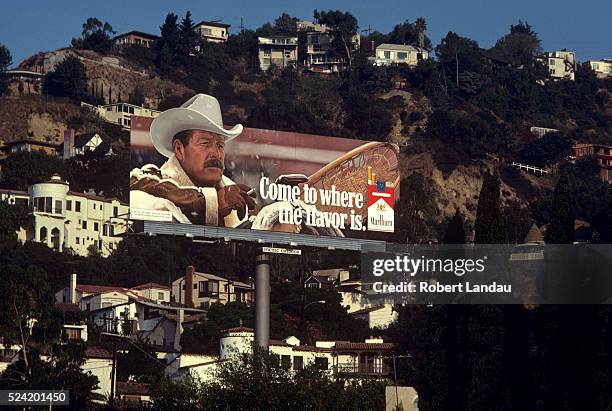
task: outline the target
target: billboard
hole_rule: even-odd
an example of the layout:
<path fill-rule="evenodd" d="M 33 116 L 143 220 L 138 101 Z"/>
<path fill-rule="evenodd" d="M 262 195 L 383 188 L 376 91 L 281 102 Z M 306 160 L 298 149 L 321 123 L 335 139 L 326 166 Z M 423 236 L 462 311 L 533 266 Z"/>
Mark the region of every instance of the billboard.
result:
<path fill-rule="evenodd" d="M 258 230 L 366 239 L 371 238 L 381 239 L 381 233 L 393 234 L 394 230 L 395 207 L 399 194 L 398 147 L 394 144 L 270 130 L 235 127 L 210 134 L 215 125 L 195 123 L 188 112 L 178 113 L 170 109 L 155 119 L 132 115 L 131 129 L 130 215 L 133 220 L 148 220 Z M 203 127 L 204 133 L 187 131 Z M 187 119 L 180 118 L 187 113 Z M 215 140 L 222 133 L 226 134 Z"/>

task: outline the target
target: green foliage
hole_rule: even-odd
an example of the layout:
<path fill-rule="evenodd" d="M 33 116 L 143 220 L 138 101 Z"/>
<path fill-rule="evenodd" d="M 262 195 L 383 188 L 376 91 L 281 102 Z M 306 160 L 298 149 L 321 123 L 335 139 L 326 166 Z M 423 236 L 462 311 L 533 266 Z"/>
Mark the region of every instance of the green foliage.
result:
<path fill-rule="evenodd" d="M 551 167 L 568 158 L 572 151 L 572 142 L 562 132 L 550 132 L 526 146 L 519 154 L 519 160 L 524 163 L 534 166 L 543 167 Z"/>
<path fill-rule="evenodd" d="M 396 207 L 397 220 L 396 241 L 400 243 L 414 244 L 425 242 L 432 239 L 432 230 L 437 212 L 437 206 L 432 188 L 432 182 L 420 173 L 412 173 L 400 181 L 400 202 Z"/>
<path fill-rule="evenodd" d="M 531 65 L 535 57 L 542 54 L 541 41 L 537 34 L 527 22 L 524 23 L 519 20 L 518 25 L 511 25 L 510 29 L 510 33 L 499 39 L 492 50 L 518 67 L 521 65 L 526 67 Z"/>
<path fill-rule="evenodd" d="M 98 19 L 94 17 L 89 17 L 86 22 L 82 25 L 83 30 L 81 38 L 73 38 L 71 44 L 72 48 L 83 49 L 89 49 L 104 54 L 108 53 L 114 45 L 110 36 L 116 33 L 108 22 L 103 23 Z"/>
<path fill-rule="evenodd" d="M 315 19 L 319 24 L 323 24 L 330 28 L 335 34 L 332 44 L 333 49 L 338 57 L 345 58 L 349 65 L 352 66 L 352 56 L 354 49 L 352 42 L 352 37 L 357 34 L 358 24 L 357 20 L 353 15 L 348 12 L 343 12 L 338 10 L 332 11 L 320 11 L 314 10 L 313 14 Z"/>
<path fill-rule="evenodd" d="M 436 55 L 445 72 L 447 77 L 452 81 L 459 83 L 458 75 L 463 72 L 467 71 L 477 73 L 482 73 L 483 69 L 482 60 L 480 56 L 478 44 L 477 42 L 468 38 L 462 37 L 453 32 L 448 32 L 435 49 Z"/>
<path fill-rule="evenodd" d="M 450 221 L 448 225 L 442 241 L 445 244 L 465 244 L 466 240 L 466 235 L 464 227 L 464 223 L 463 218 L 458 207 L 453 217 Z"/>
<path fill-rule="evenodd" d="M 179 40 L 178 47 L 178 54 L 184 65 L 189 62 L 190 57 L 196 53 L 196 47 L 198 44 L 198 35 L 195 29 L 195 24 L 191 18 L 191 12 L 187 11 L 178 28 L 178 36 Z"/>
<path fill-rule="evenodd" d="M 574 203 L 570 177 L 569 173 L 563 173 L 559 179 L 555 188 L 550 219 L 550 223 L 546 231 L 545 239 L 547 244 L 572 244 L 574 240 L 574 223 L 575 219 L 574 208 Z"/>
<path fill-rule="evenodd" d="M 87 78 L 86 71 L 84 66 L 77 57 L 73 55 L 69 55 L 55 67 L 55 70 L 45 75 L 44 84 L 44 88 L 45 92 L 51 95 L 70 98 L 74 102 L 79 103 L 85 99 L 87 95 Z"/>
<path fill-rule="evenodd" d="M 156 49 L 157 53 L 156 60 L 156 66 L 161 74 L 167 76 L 172 73 L 175 67 L 177 51 L 180 43 L 180 39 L 179 28 L 177 22 L 178 16 L 173 13 L 169 13 L 166 17 L 164 22 L 160 29 L 161 36 L 159 41 L 156 44 Z"/>
<path fill-rule="evenodd" d="M 2 44 L 0 44 L 0 96 L 4 94 L 8 88 L 8 77 L 6 73 L 12 63 L 12 57 L 10 52 L 8 48 Z"/>
<path fill-rule="evenodd" d="M 475 244 L 502 244 L 506 243 L 506 226 L 501 207 L 500 192 L 501 181 L 496 170 L 493 174 L 486 172 L 484 178 L 478 201 L 477 211 L 475 223 Z"/>
<path fill-rule="evenodd" d="M 70 181 L 72 176 L 71 169 L 68 164 L 55 156 L 49 155 L 41 151 L 37 151 L 27 152 L 23 151 L 10 154 L 6 159 L 2 171 L 1 183 L 3 187 L 18 190 L 27 190 L 29 185 L 40 183 L 46 181 L 54 174 L 58 174 L 64 179 Z"/>
<path fill-rule="evenodd" d="M 379 410 L 385 407 L 384 390 L 385 382 L 370 380 L 355 380 L 348 382 L 333 379 L 327 374 L 313 367 L 307 367 L 295 374 L 281 367 L 279 359 L 276 355 L 259 352 L 256 356 L 250 355 L 237 356 L 220 364 L 212 381 L 204 383 L 190 377 L 184 384 L 176 384 L 162 378 L 154 387 L 152 398 L 156 409 L 201 410 L 236 409 L 242 410 L 253 409 L 279 410 L 292 409 L 319 410 Z"/>
<path fill-rule="evenodd" d="M 407 20 L 400 24 L 395 25 L 392 31 L 386 35 L 379 39 L 378 43 L 405 44 L 409 44 L 415 46 L 419 46 L 419 37 L 420 33 L 423 33 L 423 48 L 430 51 L 432 47 L 431 41 L 428 37 L 424 35 L 426 24 L 424 18 L 419 18 L 413 23 L 411 23 Z"/>
<path fill-rule="evenodd" d="M 0 237 L 7 237 L 12 239 L 16 239 L 16 231 L 21 227 L 25 226 L 27 220 L 28 208 L 20 205 L 11 205 L 4 201 L 0 201 Z"/>

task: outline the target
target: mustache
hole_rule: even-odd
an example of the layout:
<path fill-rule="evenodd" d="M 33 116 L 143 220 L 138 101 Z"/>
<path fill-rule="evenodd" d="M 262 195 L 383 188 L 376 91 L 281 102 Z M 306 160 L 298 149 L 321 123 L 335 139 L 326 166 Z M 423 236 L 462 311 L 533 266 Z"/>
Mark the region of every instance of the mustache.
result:
<path fill-rule="evenodd" d="M 216 159 L 212 159 L 205 161 L 204 166 L 205 167 L 213 167 L 222 169 L 224 168 L 223 164 L 220 160 Z"/>

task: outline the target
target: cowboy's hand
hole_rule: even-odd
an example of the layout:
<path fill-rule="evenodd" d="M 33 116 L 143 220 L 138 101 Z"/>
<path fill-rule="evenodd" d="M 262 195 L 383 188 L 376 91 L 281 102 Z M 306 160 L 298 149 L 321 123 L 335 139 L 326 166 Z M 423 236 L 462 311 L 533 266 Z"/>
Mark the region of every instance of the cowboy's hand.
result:
<path fill-rule="evenodd" d="M 220 188 L 217 192 L 219 220 L 221 220 L 231 213 L 233 209 L 236 210 L 240 220 L 244 220 L 246 213 L 246 207 L 253 210 L 256 206 L 255 200 L 256 196 L 255 192 L 248 186 L 241 184 L 236 184 L 234 185 L 230 185 Z"/>

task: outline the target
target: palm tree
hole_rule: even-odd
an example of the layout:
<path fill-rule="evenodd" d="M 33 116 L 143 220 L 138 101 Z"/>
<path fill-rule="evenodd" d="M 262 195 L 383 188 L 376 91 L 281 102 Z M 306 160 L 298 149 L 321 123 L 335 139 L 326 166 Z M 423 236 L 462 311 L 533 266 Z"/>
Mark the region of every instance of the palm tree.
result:
<path fill-rule="evenodd" d="M 415 22 L 415 25 L 418 36 L 418 42 L 419 48 L 424 49 L 425 47 L 425 31 L 427 27 L 425 19 L 423 17 L 419 17 Z"/>

